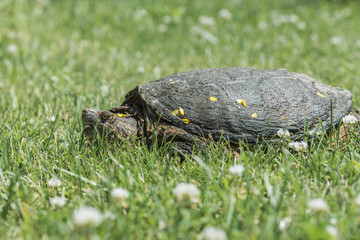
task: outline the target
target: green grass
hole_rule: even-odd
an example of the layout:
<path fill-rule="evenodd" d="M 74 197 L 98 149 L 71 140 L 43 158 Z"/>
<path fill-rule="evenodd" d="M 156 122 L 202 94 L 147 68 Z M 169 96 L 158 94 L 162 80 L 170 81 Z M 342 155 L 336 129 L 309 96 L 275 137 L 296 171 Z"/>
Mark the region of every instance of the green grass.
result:
<path fill-rule="evenodd" d="M 323 139 L 310 145 L 309 151 L 301 154 L 294 153 L 282 144 L 250 148 L 241 144 L 238 162 L 246 167 L 241 179 L 228 174 L 235 161 L 233 153 L 220 144 L 211 147 L 202 155 L 189 159 L 182 164 L 157 150 L 149 150 L 142 146 L 126 147 L 112 151 L 84 147 L 81 143 L 81 109 L 89 107 L 104 109 L 120 105 L 128 91 L 137 85 L 177 72 L 210 67 L 246 66 L 264 69 L 285 68 L 290 71 L 306 73 L 324 83 L 349 89 L 353 93 L 355 105 L 358 107 L 360 39 L 357 29 L 360 21 L 358 1 L 234 1 L 164 1 L 54 1 L 0 0 L 0 239 L 196 239 L 206 226 L 215 226 L 225 230 L 229 239 L 334 239 L 325 228 L 331 226 L 337 229 L 339 239 L 359 239 L 360 230 L 360 208 L 356 206 L 355 199 L 360 192 L 359 185 L 360 164 L 359 139 L 355 136 L 350 144 L 333 145 Z M 98 227 L 78 228 L 73 223 L 73 212 L 81 206 L 92 206 L 103 213 L 111 212 L 115 217 L 105 219 Z M 173 193 L 173 188 L 180 182 L 195 183 L 201 191 L 199 203 L 179 203 Z M 328 203 L 328 210 L 320 213 L 308 211 L 307 201 L 321 197 Z M 111 196 L 111 189 L 121 187 L 130 191 L 130 198 L 121 206 Z M 48 199 L 64 194 L 68 203 L 63 207 L 52 207 Z M 212 26 L 199 24 L 199 16 L 213 17 L 216 23 Z M 51 188 L 47 183 L 52 176 L 62 180 L 62 187 Z M 233 14 L 230 20 L 219 17 L 219 11 L 224 7 Z M 283 231 L 279 227 L 279 221 L 289 216 L 292 220 Z"/>

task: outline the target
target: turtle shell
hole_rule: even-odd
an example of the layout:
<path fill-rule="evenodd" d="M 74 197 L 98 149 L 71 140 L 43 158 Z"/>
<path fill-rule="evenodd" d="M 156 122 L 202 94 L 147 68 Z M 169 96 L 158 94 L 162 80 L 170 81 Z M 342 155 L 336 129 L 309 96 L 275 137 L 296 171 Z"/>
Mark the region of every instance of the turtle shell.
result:
<path fill-rule="evenodd" d="M 353 105 L 351 93 L 347 90 L 325 85 L 304 74 L 292 73 L 283 69 L 271 70 L 257 70 L 249 68 L 228 68 L 220 69 L 215 68 L 198 70 L 176 74 L 138 86 L 127 95 L 136 97 L 136 103 L 133 97 L 128 97 L 123 104 L 138 104 L 144 108 L 145 114 L 151 112 L 151 118 L 156 121 L 160 120 L 171 125 L 179 127 L 192 134 L 199 136 L 210 137 L 217 141 L 223 137 L 236 144 L 241 140 L 251 143 L 255 143 L 260 139 L 268 139 L 277 138 L 276 134 L 279 129 L 287 129 L 293 134 L 293 138 L 300 136 L 307 130 L 322 126 L 325 131 L 329 130 L 332 124 L 337 125 L 340 117 L 349 113 Z"/>

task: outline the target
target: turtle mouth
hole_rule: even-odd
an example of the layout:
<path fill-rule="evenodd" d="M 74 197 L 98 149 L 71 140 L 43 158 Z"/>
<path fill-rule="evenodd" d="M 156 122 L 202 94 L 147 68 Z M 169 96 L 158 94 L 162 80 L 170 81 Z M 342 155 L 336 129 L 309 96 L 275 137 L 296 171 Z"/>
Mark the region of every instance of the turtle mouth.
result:
<path fill-rule="evenodd" d="M 83 130 L 84 132 L 93 131 L 95 130 L 95 126 L 90 124 L 86 124 L 88 125 L 85 125 Z"/>
<path fill-rule="evenodd" d="M 90 138 L 95 138 L 98 133 L 100 133 L 101 134 L 104 127 L 102 123 L 101 124 L 100 115 L 101 111 L 97 109 L 91 108 L 89 109 L 84 109 L 82 112 L 82 116 L 83 134 L 86 136 Z"/>
<path fill-rule="evenodd" d="M 92 140 L 94 140 L 98 138 L 112 138 L 115 132 L 114 131 L 112 128 L 105 124 L 103 124 L 98 122 L 94 125 L 95 124 L 85 124 L 83 130 L 83 135 Z"/>
<path fill-rule="evenodd" d="M 88 125 L 84 125 L 83 132 L 83 136 L 84 134 L 87 138 L 92 139 L 96 138 L 97 132 L 97 131 L 94 125 L 90 124 L 86 124 Z"/>

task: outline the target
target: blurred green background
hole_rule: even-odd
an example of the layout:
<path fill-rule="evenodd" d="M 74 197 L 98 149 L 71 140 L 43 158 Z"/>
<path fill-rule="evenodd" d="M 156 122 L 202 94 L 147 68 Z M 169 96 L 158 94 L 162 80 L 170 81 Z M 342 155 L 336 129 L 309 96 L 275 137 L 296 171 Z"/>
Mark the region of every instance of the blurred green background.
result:
<path fill-rule="evenodd" d="M 216 0 L 212 1 L 160 0 L 156 1 L 124 0 L 0 0 L 0 196 L 1 238 L 49 239 L 62 238 L 90 239 L 89 232 L 75 232 L 72 223 L 72 210 L 83 204 L 89 204 L 105 211 L 113 209 L 117 220 L 94 231 L 103 239 L 112 239 L 116 237 L 130 238 L 194 239 L 203 227 L 210 224 L 225 228 L 230 239 L 333 239 L 325 230 L 330 218 L 338 219 L 337 228 L 342 239 L 355 239 L 358 235 L 359 224 L 358 209 L 351 202 L 358 190 L 359 170 L 357 145 L 348 145 L 348 152 L 338 148 L 309 153 L 309 157 L 284 154 L 278 148 L 265 153 L 260 150 L 242 152 L 241 160 L 246 167 L 246 185 L 238 185 L 234 189 L 226 168 L 233 164 L 233 156 L 227 151 L 214 151 L 205 170 L 194 161 L 187 161 L 183 167 L 171 163 L 153 153 L 135 149 L 97 155 L 81 147 L 81 110 L 88 107 L 104 109 L 120 105 L 126 93 L 137 85 L 175 73 L 202 68 L 243 66 L 264 69 L 285 68 L 289 71 L 305 73 L 324 83 L 349 89 L 353 94 L 355 105 L 359 107 L 360 80 L 360 1 L 262 0 Z M 175 207 L 171 190 L 176 183 L 183 181 L 193 182 L 201 187 L 203 203 L 189 211 Z M 109 188 L 126 185 L 131 191 L 131 210 L 128 215 L 122 213 L 109 198 Z M 69 205 L 57 212 L 49 204 L 49 197 L 61 194 L 46 186 L 47 179 L 54 176 L 61 178 Z M 326 196 L 332 212 L 321 215 L 309 215 L 306 211 L 307 199 Z M 268 199 L 263 181 L 264 176 L 268 176 L 281 203 L 278 208 L 273 208 Z M 279 230 L 278 221 L 290 215 L 294 226 L 288 232 Z M 78 178 L 77 173 L 100 184 L 96 188 Z M 246 194 L 247 198 L 240 198 L 229 207 L 236 191 Z M 232 222 L 227 223 L 231 206 L 235 213 Z M 167 228 L 158 227 L 160 220 L 168 224 Z M 152 164 L 142 163 L 142 158 L 148 159 Z M 212 172 L 214 178 L 209 178 L 208 171 Z"/>
<path fill-rule="evenodd" d="M 82 104 L 104 108 L 120 104 L 126 92 L 138 84 L 153 80 L 177 72 L 189 71 L 193 69 L 215 67 L 245 66 L 264 69 L 285 68 L 291 71 L 306 73 L 325 83 L 351 89 L 355 97 L 359 91 L 359 85 L 356 80 L 359 75 L 360 36 L 359 32 L 360 12 L 358 1 L 234 1 L 84 1 L 57 1 L 43 0 L 35 1 L 1 0 L 0 5 L 0 73 L 1 81 L 0 90 L 3 95 L 0 108 L 3 112 L 7 111 L 9 106 L 17 107 L 23 103 L 34 105 L 66 100 L 69 96 L 75 96 L 83 100 Z M 3 96 L 10 91 L 18 100 L 17 104 Z M 16 54 L 10 50 L 14 45 L 16 49 Z"/>

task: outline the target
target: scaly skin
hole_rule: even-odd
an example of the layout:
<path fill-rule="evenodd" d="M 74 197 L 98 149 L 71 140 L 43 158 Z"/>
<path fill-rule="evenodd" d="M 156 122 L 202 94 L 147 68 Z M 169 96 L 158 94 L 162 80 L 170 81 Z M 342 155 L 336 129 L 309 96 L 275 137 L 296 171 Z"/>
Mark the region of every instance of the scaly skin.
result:
<path fill-rule="evenodd" d="M 138 124 L 136 119 L 130 116 L 124 116 L 119 114 L 115 114 L 109 111 L 103 111 L 96 109 L 84 109 L 82 113 L 82 123 L 84 127 L 84 134 L 90 141 L 94 141 L 98 136 L 106 136 L 108 140 L 112 141 L 117 138 L 123 141 L 127 139 L 136 139 L 139 134 Z"/>
<path fill-rule="evenodd" d="M 149 147 L 154 139 L 154 131 L 156 134 L 156 139 L 160 145 L 168 141 L 172 142 L 172 148 L 179 153 L 181 158 L 184 159 L 185 155 L 190 155 L 195 149 L 195 142 L 201 149 L 204 144 L 204 142 L 199 138 L 192 135 L 181 129 L 162 122 L 153 123 L 149 121 L 147 123 L 148 127 L 145 127 L 144 120 L 139 112 L 132 108 L 121 106 L 122 107 L 113 108 L 108 111 L 104 111 L 97 109 L 84 109 L 82 113 L 82 123 L 84 128 L 83 133 L 92 143 L 100 136 L 106 137 L 109 142 L 120 141 L 120 143 L 131 143 L 133 140 L 145 138 L 147 144 Z"/>

